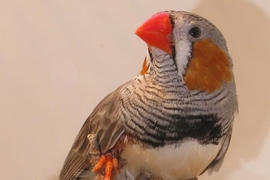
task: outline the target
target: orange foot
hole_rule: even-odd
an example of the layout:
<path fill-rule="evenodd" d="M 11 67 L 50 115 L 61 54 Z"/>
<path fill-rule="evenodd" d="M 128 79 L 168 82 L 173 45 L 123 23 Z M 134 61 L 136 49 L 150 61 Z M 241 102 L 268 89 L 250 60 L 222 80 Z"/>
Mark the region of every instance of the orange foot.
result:
<path fill-rule="evenodd" d="M 112 180 L 112 173 L 113 171 L 117 172 L 118 166 L 118 160 L 110 154 L 105 154 L 107 155 L 101 155 L 101 156 L 98 161 L 95 165 L 92 170 L 92 172 L 96 172 L 99 171 L 105 164 L 105 167 L 104 180 Z"/>

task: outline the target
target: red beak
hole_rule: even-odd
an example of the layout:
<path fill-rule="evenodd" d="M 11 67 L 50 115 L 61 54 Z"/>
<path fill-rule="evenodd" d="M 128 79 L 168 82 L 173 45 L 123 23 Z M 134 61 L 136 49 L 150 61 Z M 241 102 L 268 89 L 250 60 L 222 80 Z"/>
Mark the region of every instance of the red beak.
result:
<path fill-rule="evenodd" d="M 172 54 L 171 43 L 170 37 L 172 32 L 172 26 L 170 18 L 168 13 L 164 12 L 163 13 L 159 13 L 154 15 L 151 17 L 136 30 L 135 34 L 137 35 L 148 44 L 149 47 L 153 46 L 162 50 L 171 55 Z"/>

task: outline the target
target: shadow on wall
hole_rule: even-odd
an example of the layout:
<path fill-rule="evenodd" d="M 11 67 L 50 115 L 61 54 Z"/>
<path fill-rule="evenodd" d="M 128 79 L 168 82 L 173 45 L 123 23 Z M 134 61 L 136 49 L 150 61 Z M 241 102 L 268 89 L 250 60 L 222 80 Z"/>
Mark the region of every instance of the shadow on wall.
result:
<path fill-rule="evenodd" d="M 236 116 L 233 135 L 230 148 L 223 166 L 218 174 L 207 178 L 207 180 L 218 177 L 219 180 L 224 180 L 229 179 L 229 174 L 241 170 L 241 163 L 247 163 L 255 159 L 259 154 L 264 143 L 269 130 L 270 120 L 270 110 L 269 106 L 270 102 L 270 95 L 269 91 L 270 85 L 270 74 L 269 70 L 270 64 L 269 56 L 270 28 L 270 21 L 266 14 L 261 9 L 255 5 L 243 0 L 236 0 L 232 2 L 224 0 L 220 1 L 212 0 L 203 0 L 192 11 L 208 19 L 212 22 L 221 30 L 227 41 L 229 50 L 234 62 L 234 71 L 236 79 L 239 104 L 239 115 Z"/>

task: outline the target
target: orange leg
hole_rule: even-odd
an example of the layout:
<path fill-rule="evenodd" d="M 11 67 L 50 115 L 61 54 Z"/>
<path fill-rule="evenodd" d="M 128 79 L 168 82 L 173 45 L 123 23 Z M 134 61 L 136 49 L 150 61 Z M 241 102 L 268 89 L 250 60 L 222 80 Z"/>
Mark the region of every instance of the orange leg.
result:
<path fill-rule="evenodd" d="M 93 172 L 97 172 L 98 171 L 105 165 L 105 167 L 104 180 L 112 180 L 112 173 L 113 171 L 117 172 L 118 166 L 118 160 L 110 154 L 105 155 L 107 156 L 103 155 L 101 156 L 99 160 L 95 165 L 92 170 Z"/>
<path fill-rule="evenodd" d="M 104 155 L 102 155 L 99 160 L 95 165 L 92 170 L 92 172 L 96 172 L 102 168 L 106 160 L 106 156 Z"/>
<path fill-rule="evenodd" d="M 112 160 L 114 158 L 110 155 L 106 155 L 105 170 L 104 180 L 111 180 L 112 176 L 113 166 Z"/>
<path fill-rule="evenodd" d="M 113 169 L 116 173 L 118 170 L 118 162 L 117 158 L 113 157 L 112 161 Z"/>

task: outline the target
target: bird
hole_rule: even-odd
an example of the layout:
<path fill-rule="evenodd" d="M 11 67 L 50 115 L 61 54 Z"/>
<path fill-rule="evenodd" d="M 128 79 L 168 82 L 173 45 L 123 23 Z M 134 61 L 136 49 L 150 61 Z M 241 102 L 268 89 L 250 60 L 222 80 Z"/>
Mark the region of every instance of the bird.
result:
<path fill-rule="evenodd" d="M 228 50 L 226 41 L 222 33 L 213 23 L 199 15 L 187 11 L 166 10 L 154 14 L 135 30 L 135 34 L 147 44 L 147 51 L 141 70 L 134 78 L 123 84 L 100 101 L 86 120 L 78 134 L 66 158 L 59 177 L 60 180 L 90 179 L 103 180 L 196 180 L 204 171 L 219 169 L 227 151 L 231 140 L 234 119 L 238 109 L 238 105 L 235 80 L 233 72 L 233 62 Z"/>

